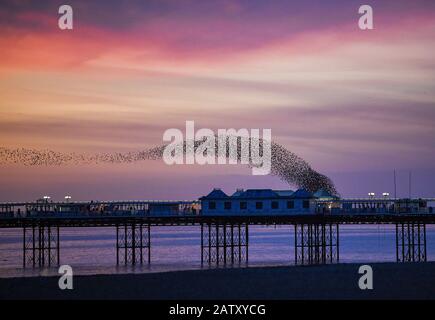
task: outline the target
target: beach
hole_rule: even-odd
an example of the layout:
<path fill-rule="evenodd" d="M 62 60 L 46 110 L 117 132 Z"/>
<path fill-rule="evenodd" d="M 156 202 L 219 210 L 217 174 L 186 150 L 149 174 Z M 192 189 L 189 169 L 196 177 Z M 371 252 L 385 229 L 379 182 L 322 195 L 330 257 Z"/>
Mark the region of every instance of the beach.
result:
<path fill-rule="evenodd" d="M 73 290 L 60 290 L 58 286 L 59 277 L 41 277 L 7 278 L 0 279 L 0 299 L 121 299 L 170 300 L 248 300 L 263 299 L 267 300 L 314 299 L 435 299 L 435 261 L 426 263 L 369 263 L 373 270 L 373 290 L 361 290 L 357 284 L 361 275 L 357 273 L 361 264 L 343 264 L 308 266 L 235 268 L 179 271 L 141 274 L 85 275 L 73 276 Z"/>

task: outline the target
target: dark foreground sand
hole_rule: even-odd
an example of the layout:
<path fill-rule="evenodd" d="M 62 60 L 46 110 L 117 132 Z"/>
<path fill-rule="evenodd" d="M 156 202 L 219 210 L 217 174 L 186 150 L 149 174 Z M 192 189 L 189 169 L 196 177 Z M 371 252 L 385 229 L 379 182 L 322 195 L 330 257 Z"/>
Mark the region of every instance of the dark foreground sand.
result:
<path fill-rule="evenodd" d="M 45 277 L 0 279 L 0 299 L 183 299 L 226 299 L 230 300 L 239 299 L 435 299 L 435 263 L 403 264 L 388 263 L 372 264 L 374 275 L 374 289 L 362 291 L 358 286 L 358 269 L 361 264 L 348 264 L 317 266 L 222 269 L 142 274 L 129 274 L 82 276 L 74 276 L 74 289 L 61 291 L 58 287 L 58 277 Z"/>

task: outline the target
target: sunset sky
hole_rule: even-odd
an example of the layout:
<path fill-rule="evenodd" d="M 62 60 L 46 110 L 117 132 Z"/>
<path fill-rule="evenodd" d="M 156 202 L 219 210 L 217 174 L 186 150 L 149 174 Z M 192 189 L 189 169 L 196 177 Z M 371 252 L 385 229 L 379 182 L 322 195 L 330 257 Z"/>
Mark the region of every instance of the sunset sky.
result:
<path fill-rule="evenodd" d="M 271 128 L 273 139 L 309 162 L 314 169 L 331 177 L 343 196 L 364 196 L 369 192 L 393 192 L 393 168 L 398 172 L 399 196 L 408 196 L 408 171 L 413 170 L 413 196 L 435 196 L 435 2 L 431 0 L 339 1 L 194 0 L 90 1 L 45 1 L 5 0 L 0 3 L 0 147 L 47 149 L 69 152 L 126 152 L 161 144 L 163 133 L 167 128 L 184 128 L 186 120 L 194 120 L 197 128 Z M 276 177 L 251 176 L 251 169 L 241 166 L 167 166 L 161 161 L 145 161 L 133 164 L 97 165 L 73 165 L 54 167 L 26 167 L 19 165 L 0 165 L 0 200 L 32 200 L 45 194 L 59 200 L 67 193 L 77 200 L 100 199 L 193 199 L 208 193 L 211 188 L 220 187 L 230 193 L 236 188 L 289 188 Z M 369 3 L 374 9 L 374 31 L 358 29 L 358 7 Z M 74 30 L 58 29 L 58 7 L 63 4 L 70 4 L 74 11 Z"/>

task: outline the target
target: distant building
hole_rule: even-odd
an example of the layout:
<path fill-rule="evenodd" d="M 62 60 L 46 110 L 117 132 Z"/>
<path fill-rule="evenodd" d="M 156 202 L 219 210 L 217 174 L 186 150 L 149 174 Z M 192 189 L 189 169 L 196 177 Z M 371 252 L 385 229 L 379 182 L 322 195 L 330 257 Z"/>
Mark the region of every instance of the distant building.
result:
<path fill-rule="evenodd" d="M 236 216 L 251 215 L 303 215 L 310 214 L 331 215 L 416 214 L 433 214 L 435 198 L 390 198 L 386 195 L 379 199 L 372 196 L 368 198 L 340 198 L 321 189 L 313 194 L 301 188 L 295 191 L 289 190 L 255 189 L 238 189 L 232 195 L 228 195 L 220 189 L 214 189 L 207 195 L 195 200 L 136 200 L 114 201 L 68 201 L 54 202 L 47 199 L 39 199 L 34 202 L 13 203 L 9 202 L 0 203 L 0 218 L 22 217 L 81 216 L 186 216 L 204 215 L 209 216 L 219 216 L 232 215 Z"/>
<path fill-rule="evenodd" d="M 405 199 L 369 198 L 343 199 L 329 193 L 322 188 L 313 194 L 303 189 L 299 189 L 295 191 L 289 190 L 255 189 L 238 189 L 232 195 L 228 195 L 220 189 L 216 188 L 207 195 L 200 198 L 202 215 L 286 215 L 311 214 L 418 214 L 433 213 L 433 208 L 428 206 L 428 202 L 433 202 L 435 199 Z"/>
<path fill-rule="evenodd" d="M 251 215 L 259 214 L 257 215 L 272 214 L 276 215 L 283 214 L 299 214 L 314 213 L 316 210 L 316 197 L 311 193 L 303 189 L 300 189 L 294 192 L 291 190 L 254 189 L 243 190 L 239 189 L 230 196 L 219 189 L 215 189 L 207 195 L 200 198 L 202 213 L 204 215 L 242 215 L 246 214 Z"/>

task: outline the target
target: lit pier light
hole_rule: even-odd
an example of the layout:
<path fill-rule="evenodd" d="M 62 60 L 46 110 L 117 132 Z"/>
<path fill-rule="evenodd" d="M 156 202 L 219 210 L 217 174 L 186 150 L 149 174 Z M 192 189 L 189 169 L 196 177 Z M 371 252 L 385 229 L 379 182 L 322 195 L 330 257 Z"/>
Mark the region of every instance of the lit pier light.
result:
<path fill-rule="evenodd" d="M 387 198 L 391 195 L 387 192 L 385 192 L 382 194 L 384 198 Z"/>
<path fill-rule="evenodd" d="M 70 201 L 72 197 L 68 195 L 67 194 L 64 198 L 66 202 L 69 202 Z"/>
<path fill-rule="evenodd" d="M 375 193 L 373 192 L 369 192 L 368 195 L 370 198 L 374 198 L 375 197 Z"/>

